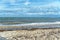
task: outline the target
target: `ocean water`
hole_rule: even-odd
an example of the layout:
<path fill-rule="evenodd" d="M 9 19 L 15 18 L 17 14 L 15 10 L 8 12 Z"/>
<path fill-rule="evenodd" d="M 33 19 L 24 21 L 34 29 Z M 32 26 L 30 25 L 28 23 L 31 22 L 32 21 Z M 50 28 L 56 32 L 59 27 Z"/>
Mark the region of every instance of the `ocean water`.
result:
<path fill-rule="evenodd" d="M 59 16 L 58 18 L 56 18 L 44 17 L 0 17 L 0 24 L 7 25 L 19 24 L 32 23 L 41 23 L 44 22 L 42 23 L 49 22 L 59 22 L 60 20 Z"/>
<path fill-rule="evenodd" d="M 54 17 L 56 18 L 46 17 L 0 17 L 0 26 L 22 26 L 20 27 L 25 26 L 27 26 L 28 28 L 28 26 L 32 28 L 50 28 L 59 27 L 60 29 L 60 18 L 58 17 L 59 18 Z"/>

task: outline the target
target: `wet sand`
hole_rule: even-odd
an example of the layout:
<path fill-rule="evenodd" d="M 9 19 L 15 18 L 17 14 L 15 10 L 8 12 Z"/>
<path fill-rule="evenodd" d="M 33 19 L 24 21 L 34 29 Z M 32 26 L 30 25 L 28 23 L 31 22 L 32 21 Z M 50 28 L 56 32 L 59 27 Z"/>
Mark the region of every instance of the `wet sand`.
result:
<path fill-rule="evenodd" d="M 42 28 L 45 29 L 45 28 L 49 29 L 60 28 L 60 24 L 42 24 L 44 25 L 38 24 L 32 24 L 34 25 L 28 24 L 30 25 L 26 24 L 28 25 L 0 25 L 0 30 L 9 30 L 7 31 L 11 30 L 9 31 L 14 30 L 28 30 L 37 28 L 37 29 L 41 28 L 40 29 Z"/>

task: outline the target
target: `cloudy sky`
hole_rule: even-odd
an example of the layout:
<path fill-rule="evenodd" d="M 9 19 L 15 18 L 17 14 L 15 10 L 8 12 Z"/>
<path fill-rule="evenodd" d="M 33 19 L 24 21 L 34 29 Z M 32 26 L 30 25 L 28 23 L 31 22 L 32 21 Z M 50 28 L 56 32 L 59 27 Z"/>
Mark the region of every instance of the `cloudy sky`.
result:
<path fill-rule="evenodd" d="M 44 17 L 48 16 L 46 17 L 50 16 L 55 17 L 56 16 L 60 16 L 60 1 L 58 0 L 0 0 L 0 17 L 40 17 L 44 16 Z"/>

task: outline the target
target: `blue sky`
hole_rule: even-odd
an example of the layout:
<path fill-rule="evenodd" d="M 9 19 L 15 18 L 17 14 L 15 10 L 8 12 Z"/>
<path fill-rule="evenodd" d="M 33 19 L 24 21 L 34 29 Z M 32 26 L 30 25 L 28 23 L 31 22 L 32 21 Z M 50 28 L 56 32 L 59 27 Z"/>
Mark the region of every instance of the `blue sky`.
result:
<path fill-rule="evenodd" d="M 46 17 L 51 16 L 53 17 L 58 16 L 56 17 L 60 16 L 60 10 L 59 12 L 60 8 L 60 1 L 58 0 L 0 0 L 0 17 L 39 17 L 44 16 L 44 17 L 48 16 Z"/>

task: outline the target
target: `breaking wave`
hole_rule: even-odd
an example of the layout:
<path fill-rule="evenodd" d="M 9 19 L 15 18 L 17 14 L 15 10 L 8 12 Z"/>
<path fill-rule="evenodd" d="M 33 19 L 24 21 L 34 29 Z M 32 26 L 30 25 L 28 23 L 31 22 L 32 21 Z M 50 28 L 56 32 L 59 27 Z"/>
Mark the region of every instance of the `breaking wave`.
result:
<path fill-rule="evenodd" d="M 22 24 L 10 25 L 2 25 L 4 24 L 0 25 L 0 30 L 20 30 L 27 29 L 40 28 L 60 28 L 60 22 L 44 22 L 40 23 L 30 23 Z"/>
<path fill-rule="evenodd" d="M 41 25 L 39 26 L 46 25 L 53 25 L 51 24 L 55 25 L 53 24 L 57 25 L 55 24 L 60 24 L 60 22 L 56 21 L 57 22 L 47 22 L 35 23 L 31 23 L 19 24 L 8 25 L 0 24 L 0 26 L 28 26 L 32 25 L 30 26 L 35 25 Z"/>

